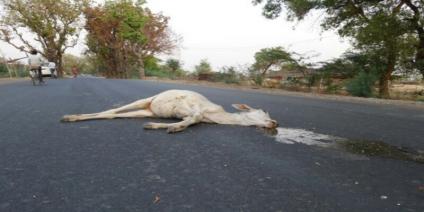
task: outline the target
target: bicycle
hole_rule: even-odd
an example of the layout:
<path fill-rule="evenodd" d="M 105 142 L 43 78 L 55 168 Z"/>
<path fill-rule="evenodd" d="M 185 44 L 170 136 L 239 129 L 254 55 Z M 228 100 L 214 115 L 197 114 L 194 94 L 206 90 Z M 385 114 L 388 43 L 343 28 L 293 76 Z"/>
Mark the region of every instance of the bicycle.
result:
<path fill-rule="evenodd" d="M 30 69 L 29 74 L 30 77 L 32 82 L 33 86 L 40 85 L 44 84 L 44 81 L 42 81 L 42 75 L 40 78 L 39 73 L 39 71 L 35 69 Z"/>

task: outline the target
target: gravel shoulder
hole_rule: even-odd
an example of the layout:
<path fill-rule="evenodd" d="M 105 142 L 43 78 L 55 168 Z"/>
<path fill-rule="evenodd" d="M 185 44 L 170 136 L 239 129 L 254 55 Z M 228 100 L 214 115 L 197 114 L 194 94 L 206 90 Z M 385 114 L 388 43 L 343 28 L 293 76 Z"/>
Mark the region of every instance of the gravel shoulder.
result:
<path fill-rule="evenodd" d="M 13 83 L 20 82 L 27 80 L 29 79 L 23 78 L 0 78 L 0 85 Z"/>

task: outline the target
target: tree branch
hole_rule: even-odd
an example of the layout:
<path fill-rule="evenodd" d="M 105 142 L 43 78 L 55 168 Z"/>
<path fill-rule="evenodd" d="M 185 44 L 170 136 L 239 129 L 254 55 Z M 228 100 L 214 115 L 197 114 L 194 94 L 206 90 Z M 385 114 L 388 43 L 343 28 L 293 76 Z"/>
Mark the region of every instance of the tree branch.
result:
<path fill-rule="evenodd" d="M 424 35 L 424 31 L 423 26 L 421 26 L 419 22 L 420 22 L 420 13 L 419 8 L 412 3 L 411 0 L 402 0 L 414 13 L 413 19 L 412 21 L 414 22 L 414 26 L 418 32 L 420 37 Z"/>
<path fill-rule="evenodd" d="M 0 40 L 2 40 L 15 48 L 23 52 L 27 52 L 27 53 L 32 49 L 34 49 L 34 47 L 28 43 L 28 42 L 23 39 L 22 34 L 19 33 L 16 28 L 11 29 L 13 30 L 18 37 L 20 41 L 25 45 L 23 46 L 17 46 L 19 45 L 13 42 L 14 39 L 10 36 L 10 32 L 8 30 L 4 29 L 0 29 L 0 34 L 4 35 L 2 36 L 4 37 L 0 37 Z M 26 45 L 27 49 L 26 51 L 25 47 Z"/>
<path fill-rule="evenodd" d="M 348 3 L 352 6 L 355 11 L 353 12 L 355 12 L 361 16 L 366 22 L 369 22 L 369 19 L 365 14 L 362 8 L 356 5 L 355 4 L 352 0 L 348 0 Z"/>
<path fill-rule="evenodd" d="M 405 3 L 403 0 L 400 0 L 402 1 L 398 4 L 400 5 L 398 5 L 392 10 L 392 14 L 396 14 L 399 13 L 401 8 Z"/>

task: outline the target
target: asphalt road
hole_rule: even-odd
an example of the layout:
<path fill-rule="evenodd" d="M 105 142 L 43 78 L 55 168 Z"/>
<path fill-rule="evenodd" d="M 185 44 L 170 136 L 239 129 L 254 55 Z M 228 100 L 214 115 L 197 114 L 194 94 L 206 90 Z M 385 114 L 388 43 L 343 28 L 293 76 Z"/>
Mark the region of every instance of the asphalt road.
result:
<path fill-rule="evenodd" d="M 271 137 L 252 127 L 229 126 L 202 124 L 191 127 L 181 133 L 171 135 L 162 130 L 154 131 L 142 130 L 143 122 L 163 120 L 141 119 L 100 120 L 65 124 L 58 122 L 63 114 L 86 113 L 95 112 L 125 104 L 137 99 L 147 97 L 168 89 L 187 89 L 199 92 L 232 112 L 231 103 L 244 103 L 267 110 L 283 127 L 305 129 L 320 133 L 353 139 L 380 140 L 392 145 L 406 146 L 415 149 L 424 149 L 424 110 L 405 107 L 377 104 L 353 103 L 301 97 L 272 95 L 233 90 L 130 80 L 70 79 L 66 80 L 49 80 L 46 86 L 33 87 L 29 81 L 10 84 L 0 86 L 0 212 L 24 212 L 31 211 L 49 212 L 142 211 L 424 211 L 424 164 L 380 157 L 370 157 L 360 159 L 342 151 L 299 144 L 290 145 L 277 142 Z"/>

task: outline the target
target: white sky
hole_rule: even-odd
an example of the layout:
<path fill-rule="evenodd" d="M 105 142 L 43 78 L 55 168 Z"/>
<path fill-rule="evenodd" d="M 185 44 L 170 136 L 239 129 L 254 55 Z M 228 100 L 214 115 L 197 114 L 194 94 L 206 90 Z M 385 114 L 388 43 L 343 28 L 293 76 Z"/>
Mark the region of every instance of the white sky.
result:
<path fill-rule="evenodd" d="M 322 32 L 319 25 L 321 16 L 316 14 L 299 23 L 289 22 L 282 18 L 275 20 L 268 20 L 261 15 L 261 7 L 252 5 L 251 0 L 148 0 L 147 6 L 155 12 L 161 12 L 165 15 L 170 17 L 170 25 L 173 31 L 184 38 L 179 51 L 170 57 L 182 60 L 186 68 L 191 69 L 202 59 L 208 59 L 215 69 L 225 66 L 236 66 L 254 63 L 254 54 L 262 48 L 282 46 L 289 50 L 308 55 L 320 54 L 312 61 L 321 61 L 331 59 L 339 56 L 351 46 L 347 41 L 343 42 L 334 32 Z M 6 44 L 0 41 L 0 50 L 9 57 L 18 57 L 23 55 Z M 78 46 L 67 53 L 80 54 L 85 47 L 82 39 Z"/>

